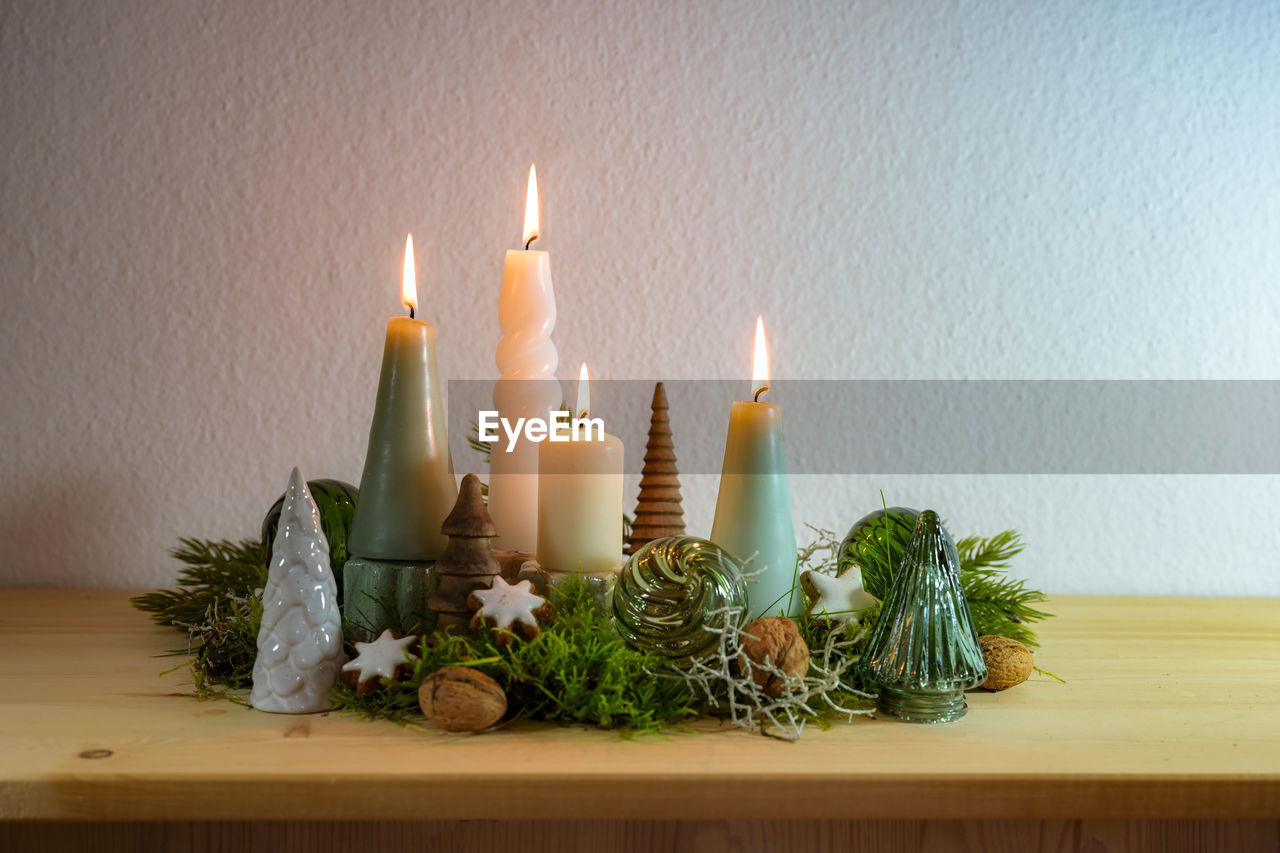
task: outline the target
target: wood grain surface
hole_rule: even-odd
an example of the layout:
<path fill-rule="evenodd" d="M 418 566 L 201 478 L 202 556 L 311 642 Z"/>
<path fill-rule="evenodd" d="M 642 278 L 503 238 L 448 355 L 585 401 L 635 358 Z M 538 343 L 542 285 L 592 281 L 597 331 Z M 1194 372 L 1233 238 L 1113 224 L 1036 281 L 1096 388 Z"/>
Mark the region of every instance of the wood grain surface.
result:
<path fill-rule="evenodd" d="M 490 825 L 485 821 L 601 821 L 589 824 L 539 824 L 539 837 L 576 828 L 587 839 L 637 826 L 648 832 L 704 832 L 736 849 L 758 849 L 740 833 L 817 832 L 859 843 L 879 831 L 919 840 L 932 826 L 962 827 L 962 838 L 994 825 L 1035 835 L 1024 849 L 1075 849 L 1083 831 L 1105 833 L 1115 818 L 1180 820 L 1206 834 L 1251 832 L 1275 850 L 1275 820 L 1280 817 L 1280 600 L 1062 596 L 1047 605 L 1058 617 L 1044 624 L 1038 665 L 1067 679 L 1066 685 L 1041 676 L 1003 694 L 971 693 L 969 715 L 955 724 L 925 726 L 862 718 L 789 744 L 706 723 L 695 731 L 627 739 L 610 732 L 527 723 L 480 736 L 454 735 L 334 714 L 290 717 L 260 713 L 222 701 L 196 701 L 184 671 L 159 675 L 178 661 L 160 655 L 184 641 L 129 607 L 125 590 L 4 590 L 0 594 L 0 817 L 12 821 L 56 819 L 171 822 L 265 821 L 255 833 L 299 833 L 287 821 L 334 821 L 332 833 L 361 833 L 351 821 L 386 821 L 384 850 L 447 825 L 395 822 L 478 820 L 449 826 L 462 837 Z M 130 830 L 143 835 L 183 830 L 159 823 Z M 39 824 L 10 823 L 4 831 L 17 834 Z M 1213 823 L 1238 818 L 1263 819 L 1258 825 Z M 565 835 L 563 850 L 580 844 Z"/>
<path fill-rule="evenodd" d="M 585 822 L 476 820 L 421 823 L 400 822 L 124 823 L 109 824 L 32 822 L 0 823 L 0 849 L 135 853 L 141 849 L 171 853 L 453 853 L 585 853 L 663 851 L 698 853 L 774 853 L 787 850 L 823 853 L 1134 853 L 1145 850 L 1169 853 L 1274 853 L 1280 849 L 1280 823 L 1269 821 L 1133 821 L 1111 820 L 995 821 L 589 821 Z"/>

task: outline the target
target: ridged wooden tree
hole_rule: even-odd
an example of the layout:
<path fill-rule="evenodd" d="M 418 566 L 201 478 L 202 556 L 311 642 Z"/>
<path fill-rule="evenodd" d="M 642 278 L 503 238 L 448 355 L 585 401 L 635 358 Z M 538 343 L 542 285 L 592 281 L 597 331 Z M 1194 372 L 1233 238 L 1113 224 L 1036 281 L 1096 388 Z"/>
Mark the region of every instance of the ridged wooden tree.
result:
<path fill-rule="evenodd" d="M 677 466 L 668 414 L 668 403 L 663 383 L 657 382 L 651 405 L 652 413 L 635 515 L 627 545 L 627 553 L 633 553 L 644 544 L 655 539 L 685 534 L 681 495 Z"/>
<path fill-rule="evenodd" d="M 448 543 L 432 569 L 439 578 L 438 586 L 428 602 L 428 608 L 439 615 L 435 627 L 437 632 L 455 628 L 465 633 L 472 615 L 466 602 L 471 592 L 478 589 L 488 589 L 500 571 L 500 565 L 492 553 L 490 540 L 498 534 L 483 500 L 480 481 L 474 474 L 467 474 L 462 481 L 455 506 L 442 525 L 442 533 L 448 537 Z"/>

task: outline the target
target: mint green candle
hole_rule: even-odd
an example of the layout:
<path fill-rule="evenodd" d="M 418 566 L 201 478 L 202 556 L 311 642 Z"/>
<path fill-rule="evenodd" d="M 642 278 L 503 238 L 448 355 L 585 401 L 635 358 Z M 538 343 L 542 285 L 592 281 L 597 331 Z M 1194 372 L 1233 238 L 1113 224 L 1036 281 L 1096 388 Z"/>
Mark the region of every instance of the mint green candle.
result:
<path fill-rule="evenodd" d="M 762 320 L 757 322 L 752 401 L 737 401 L 732 404 L 715 515 L 710 540 L 748 564 L 745 572 L 760 572 L 747 583 L 750 616 L 775 615 L 780 609 L 793 616 L 802 612 L 802 595 L 792 592 L 797 555 L 779 406 L 758 400 L 768 389 L 768 367 Z"/>

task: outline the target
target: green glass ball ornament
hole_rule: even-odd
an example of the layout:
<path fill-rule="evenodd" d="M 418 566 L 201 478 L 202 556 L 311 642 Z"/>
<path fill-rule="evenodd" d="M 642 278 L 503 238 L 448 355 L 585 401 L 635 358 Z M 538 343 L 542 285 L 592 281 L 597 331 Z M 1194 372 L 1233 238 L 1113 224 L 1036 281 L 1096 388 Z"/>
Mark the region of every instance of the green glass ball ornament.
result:
<path fill-rule="evenodd" d="M 675 659 L 696 657 L 711 651 L 719 642 L 719 632 L 710 629 L 723 627 L 726 616 L 738 623 L 745 617 L 748 605 L 747 592 L 740 563 L 726 551 L 710 541 L 693 537 L 666 537 L 647 542 L 631 556 L 621 571 L 613 591 L 612 610 L 618 632 L 631 647 Z M 724 608 L 737 608 L 736 613 Z"/>
<path fill-rule="evenodd" d="M 343 586 L 343 567 L 348 558 L 347 542 L 359 489 L 348 483 L 333 479 L 317 479 L 307 481 L 307 486 L 318 509 L 321 527 L 330 549 L 330 563 L 341 599 Z M 261 527 L 262 552 L 264 561 L 269 563 L 285 496 L 281 496 L 268 511 Z"/>
<path fill-rule="evenodd" d="M 890 507 L 867 514 L 853 525 L 839 547 L 837 576 L 854 566 L 861 568 L 864 590 L 877 599 L 883 601 L 887 595 L 896 567 L 902 560 L 919 515 L 917 510 L 901 507 Z"/>

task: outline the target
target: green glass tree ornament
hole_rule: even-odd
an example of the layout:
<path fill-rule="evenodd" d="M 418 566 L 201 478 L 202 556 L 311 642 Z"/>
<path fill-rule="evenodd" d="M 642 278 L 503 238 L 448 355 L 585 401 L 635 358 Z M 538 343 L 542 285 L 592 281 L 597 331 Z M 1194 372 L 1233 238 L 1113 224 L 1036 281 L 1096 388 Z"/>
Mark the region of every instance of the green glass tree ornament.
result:
<path fill-rule="evenodd" d="M 695 657 L 710 651 L 720 641 L 716 629 L 724 626 L 726 618 L 739 621 L 747 614 L 748 598 L 740 564 L 725 550 L 707 540 L 684 536 L 660 538 L 645 543 L 630 557 L 620 573 L 613 591 L 612 608 L 618 632 L 631 647 L 656 653 L 673 659 Z"/>
<path fill-rule="evenodd" d="M 963 692 L 985 681 L 987 670 L 960 581 L 957 549 L 934 511 L 920 513 L 860 663 L 864 678 L 879 691 L 878 709 L 884 713 L 910 722 L 935 723 L 960 719 L 967 711 Z"/>

